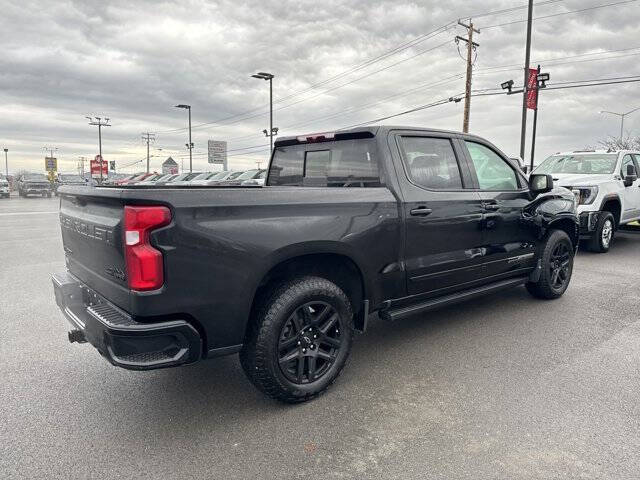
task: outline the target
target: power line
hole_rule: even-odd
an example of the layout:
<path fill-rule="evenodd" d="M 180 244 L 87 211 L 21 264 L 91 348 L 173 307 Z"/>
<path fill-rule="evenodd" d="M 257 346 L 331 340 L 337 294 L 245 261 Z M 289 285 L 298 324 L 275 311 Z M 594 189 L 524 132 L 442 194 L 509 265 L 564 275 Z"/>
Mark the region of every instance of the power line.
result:
<path fill-rule="evenodd" d="M 306 88 L 289 94 L 274 100 L 274 104 L 282 103 L 283 101 L 310 91 L 361 70 L 382 60 L 413 47 L 418 44 L 447 31 L 457 22 L 453 20 L 425 34 L 420 35 L 413 39 L 403 43 L 379 55 L 346 70 L 314 84 Z M 201 123 L 194 126 L 193 129 L 210 126 L 222 126 L 236 123 L 266 114 L 261 107 L 248 110 L 243 112 L 218 119 L 214 121 Z M 354 80 L 328 90 L 320 94 L 321 95 L 345 86 L 373 74 L 378 73 L 431 50 L 426 50 L 415 55 L 407 59 L 400 61 Z M 527 4 L 515 7 L 490 12 L 486 12 L 473 16 L 477 18 L 501 14 L 508 12 L 519 10 L 527 7 Z M 535 3 L 534 5 L 544 5 L 561 2 L 566 0 L 548 0 Z M 184 131 L 185 128 L 156 131 L 156 133 L 171 133 Z M 298 101 L 281 108 L 286 108 L 292 105 L 314 98 L 319 95 L 316 95 L 309 98 Z M 238 117 L 244 117 L 233 122 L 226 122 L 229 120 L 236 119 Z M 260 112 L 253 115 L 254 112 Z"/>
<path fill-rule="evenodd" d="M 533 18 L 533 20 L 540 20 L 559 16 L 577 13 L 613 6 L 631 3 L 638 1 L 639 0 L 626 0 L 622 1 L 599 5 L 576 10 L 569 11 L 537 17 Z M 525 22 L 528 20 L 516 20 L 514 21 L 491 25 L 483 27 L 483 30 L 516 24 Z"/>

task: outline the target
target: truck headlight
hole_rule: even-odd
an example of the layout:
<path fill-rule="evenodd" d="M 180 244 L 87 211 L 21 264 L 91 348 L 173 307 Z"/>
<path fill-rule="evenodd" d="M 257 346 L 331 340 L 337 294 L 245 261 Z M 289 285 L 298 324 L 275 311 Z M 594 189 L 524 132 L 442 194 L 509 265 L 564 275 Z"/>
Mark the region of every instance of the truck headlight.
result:
<path fill-rule="evenodd" d="M 573 187 L 572 191 L 575 197 L 577 205 L 587 205 L 593 203 L 596 198 L 598 194 L 598 186 L 589 186 L 587 187 Z"/>

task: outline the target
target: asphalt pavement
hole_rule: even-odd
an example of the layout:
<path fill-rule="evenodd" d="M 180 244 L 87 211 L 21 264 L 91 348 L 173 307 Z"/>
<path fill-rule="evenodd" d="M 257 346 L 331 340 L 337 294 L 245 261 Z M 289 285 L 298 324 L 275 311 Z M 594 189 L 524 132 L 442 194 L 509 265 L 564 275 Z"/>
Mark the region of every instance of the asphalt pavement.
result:
<path fill-rule="evenodd" d="M 50 273 L 64 268 L 56 199 L 14 198 L 0 202 L 0 478 L 119 478 L 270 479 L 274 478 L 441 479 L 639 478 L 640 467 L 640 232 L 619 233 L 609 254 L 578 253 L 571 285 L 561 300 L 537 301 L 520 288 L 395 323 L 372 321 L 368 332 L 356 339 L 349 365 L 329 392 L 306 405 L 286 406 L 265 398 L 246 381 L 236 355 L 181 368 L 137 373 L 112 367 L 89 345 L 68 344 L 67 326 L 54 301 Z"/>

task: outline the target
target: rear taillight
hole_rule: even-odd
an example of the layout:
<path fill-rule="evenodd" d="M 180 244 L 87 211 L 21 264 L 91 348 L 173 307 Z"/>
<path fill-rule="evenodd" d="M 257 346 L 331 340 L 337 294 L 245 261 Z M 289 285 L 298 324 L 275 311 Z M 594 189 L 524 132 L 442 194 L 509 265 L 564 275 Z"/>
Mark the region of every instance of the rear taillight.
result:
<path fill-rule="evenodd" d="M 162 253 L 150 245 L 149 234 L 153 230 L 169 224 L 171 220 L 171 213 L 167 207 L 159 206 L 125 206 L 124 213 L 124 231 L 125 255 L 128 284 L 132 290 L 152 290 L 160 288 L 164 282 Z"/>

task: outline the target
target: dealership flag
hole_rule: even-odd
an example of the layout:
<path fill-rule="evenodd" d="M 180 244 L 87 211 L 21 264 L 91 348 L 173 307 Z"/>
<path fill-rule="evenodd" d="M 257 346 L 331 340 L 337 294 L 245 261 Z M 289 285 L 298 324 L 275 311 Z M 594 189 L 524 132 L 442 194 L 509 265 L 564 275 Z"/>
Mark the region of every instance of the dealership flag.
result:
<path fill-rule="evenodd" d="M 535 110 L 537 109 L 537 80 L 538 70 L 529 68 L 529 74 L 527 84 L 527 100 L 526 102 L 527 108 Z"/>

